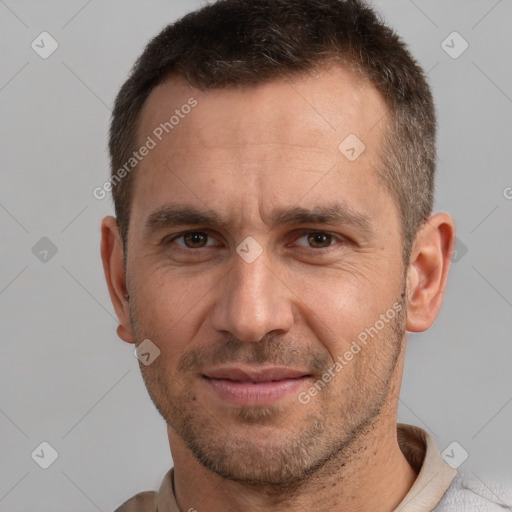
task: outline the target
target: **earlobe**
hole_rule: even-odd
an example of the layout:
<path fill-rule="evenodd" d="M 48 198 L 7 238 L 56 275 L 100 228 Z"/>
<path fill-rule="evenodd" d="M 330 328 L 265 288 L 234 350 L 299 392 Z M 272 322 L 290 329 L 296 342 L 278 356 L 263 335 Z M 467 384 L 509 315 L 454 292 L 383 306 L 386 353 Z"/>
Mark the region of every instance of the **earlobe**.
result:
<path fill-rule="evenodd" d="M 134 343 L 134 339 L 131 327 L 129 310 L 128 293 L 126 287 L 126 280 L 123 257 L 123 248 L 116 220 L 113 216 L 108 216 L 103 219 L 101 226 L 101 255 L 105 277 L 112 303 L 119 321 L 119 325 L 117 329 L 117 333 L 120 338 L 126 342 L 130 343 Z"/>
<path fill-rule="evenodd" d="M 116 330 L 118 337 L 124 341 L 128 343 L 134 343 L 134 337 L 133 337 L 131 329 L 129 331 L 125 328 L 123 324 L 119 324 Z"/>
<path fill-rule="evenodd" d="M 444 296 L 455 238 L 455 229 L 454 222 L 451 216 L 445 213 L 440 213 L 430 217 L 418 231 L 412 251 L 407 277 L 408 295 L 408 303 L 406 329 L 411 332 L 421 332 L 430 328 L 438 314 L 440 310 Z"/>

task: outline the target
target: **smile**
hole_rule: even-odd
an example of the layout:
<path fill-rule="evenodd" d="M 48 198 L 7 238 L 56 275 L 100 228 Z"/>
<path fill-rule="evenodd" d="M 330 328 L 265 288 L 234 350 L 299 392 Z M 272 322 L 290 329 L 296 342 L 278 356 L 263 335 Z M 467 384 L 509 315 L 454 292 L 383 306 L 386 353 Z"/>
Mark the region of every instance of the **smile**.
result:
<path fill-rule="evenodd" d="M 204 381 L 217 397 L 232 404 L 242 406 L 259 406 L 270 405 L 292 393 L 296 394 L 297 390 L 310 379 L 310 375 L 305 371 L 279 367 L 260 369 L 235 367 L 225 368 L 209 370 L 203 377 Z"/>

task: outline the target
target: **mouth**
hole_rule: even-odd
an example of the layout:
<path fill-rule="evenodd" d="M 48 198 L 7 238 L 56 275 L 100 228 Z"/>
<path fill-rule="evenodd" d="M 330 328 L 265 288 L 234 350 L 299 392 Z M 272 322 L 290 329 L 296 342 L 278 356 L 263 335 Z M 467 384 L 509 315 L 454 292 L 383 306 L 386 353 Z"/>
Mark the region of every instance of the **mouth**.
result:
<path fill-rule="evenodd" d="M 251 368 L 239 366 L 235 367 L 228 367 L 216 368 L 209 370 L 202 375 L 203 379 L 212 392 L 223 401 L 242 406 L 259 406 L 270 405 L 300 389 L 312 376 L 306 371 L 282 367 Z"/>

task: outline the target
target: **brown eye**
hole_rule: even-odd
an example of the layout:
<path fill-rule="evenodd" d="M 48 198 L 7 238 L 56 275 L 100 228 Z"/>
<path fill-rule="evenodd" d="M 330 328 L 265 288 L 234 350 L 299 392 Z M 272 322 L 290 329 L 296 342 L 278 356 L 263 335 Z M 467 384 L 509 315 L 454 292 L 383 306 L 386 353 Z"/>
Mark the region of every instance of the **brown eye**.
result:
<path fill-rule="evenodd" d="M 324 248 L 330 246 L 332 242 L 332 235 L 326 233 L 320 232 L 314 232 L 307 235 L 307 239 L 310 246 L 314 248 Z"/>
<path fill-rule="evenodd" d="M 200 248 L 205 247 L 208 241 L 208 234 L 201 232 L 188 232 L 179 236 L 174 240 L 183 239 L 185 247 L 194 249 L 195 248 Z M 182 245 L 181 243 L 177 245 Z"/>
<path fill-rule="evenodd" d="M 328 250 L 332 248 L 336 248 L 340 249 L 348 244 L 349 240 L 344 236 L 322 231 L 301 230 L 299 238 L 295 238 L 293 244 L 305 249 L 314 249 L 318 254 L 323 254 L 322 249 Z"/>

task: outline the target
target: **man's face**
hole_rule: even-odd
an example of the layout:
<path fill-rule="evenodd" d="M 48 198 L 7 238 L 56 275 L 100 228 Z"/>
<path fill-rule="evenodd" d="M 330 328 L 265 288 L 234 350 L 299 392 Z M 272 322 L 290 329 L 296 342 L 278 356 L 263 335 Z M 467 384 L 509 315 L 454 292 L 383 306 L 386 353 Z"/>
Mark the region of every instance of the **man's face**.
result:
<path fill-rule="evenodd" d="M 130 295 L 131 321 L 136 343 L 149 338 L 162 352 L 149 366 L 140 364 L 150 395 L 173 432 L 178 435 L 203 465 L 227 478 L 246 482 L 284 484 L 299 480 L 337 453 L 353 453 L 361 436 L 374 427 L 400 377 L 405 307 L 401 238 L 398 209 L 376 175 L 382 138 L 381 125 L 387 109 L 374 87 L 338 66 L 311 77 L 274 81 L 263 85 L 199 92 L 178 79 L 169 80 L 153 90 L 144 107 L 139 128 L 140 146 L 151 136 L 158 143 L 139 164 L 135 182 L 128 239 L 127 282 Z M 153 133 L 179 109 L 179 122 L 159 141 Z M 362 153 L 353 136 L 339 146 L 352 133 L 366 145 Z M 198 103 L 192 108 L 182 108 L 192 96 Z M 193 210 L 213 218 L 209 219 L 191 214 Z"/>

